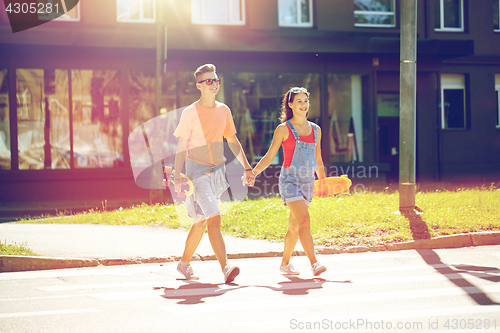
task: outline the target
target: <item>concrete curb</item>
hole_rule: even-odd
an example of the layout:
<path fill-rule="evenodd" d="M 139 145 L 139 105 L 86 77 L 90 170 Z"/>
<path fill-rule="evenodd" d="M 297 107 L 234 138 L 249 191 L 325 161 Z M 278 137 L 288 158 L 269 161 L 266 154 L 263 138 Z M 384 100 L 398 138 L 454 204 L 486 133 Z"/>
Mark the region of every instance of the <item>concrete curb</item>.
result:
<path fill-rule="evenodd" d="M 140 264 L 153 263 L 176 262 L 180 260 L 179 256 L 161 257 L 153 257 L 143 258 L 139 257 L 129 258 L 108 258 L 92 259 L 60 258 L 25 256 L 8 256 L 4 255 L 0 257 L 0 272 L 12 272 L 42 270 L 107 266 Z M 334 254 L 408 250 L 429 249 L 458 248 L 475 246 L 496 245 L 500 245 L 500 232 L 482 232 L 478 233 L 460 234 L 436 237 L 432 239 L 420 240 L 382 245 L 369 246 L 335 247 L 316 247 L 316 254 Z M 268 252 L 242 253 L 227 254 L 228 259 L 263 258 L 264 257 L 282 257 L 282 251 L 270 251 Z M 194 255 L 193 260 L 207 261 L 208 260 L 216 260 L 215 255 Z M 295 255 L 305 255 L 304 251 L 297 251 Z"/>

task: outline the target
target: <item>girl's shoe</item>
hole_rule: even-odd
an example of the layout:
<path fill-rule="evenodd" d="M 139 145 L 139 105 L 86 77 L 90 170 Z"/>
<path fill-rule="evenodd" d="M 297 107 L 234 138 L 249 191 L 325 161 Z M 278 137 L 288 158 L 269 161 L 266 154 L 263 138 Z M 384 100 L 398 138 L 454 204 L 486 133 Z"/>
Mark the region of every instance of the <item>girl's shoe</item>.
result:
<path fill-rule="evenodd" d="M 229 283 L 233 282 L 235 278 L 240 272 L 240 271 L 239 267 L 231 265 L 232 264 L 226 264 L 225 268 L 223 270 L 225 283 Z"/>
<path fill-rule="evenodd" d="M 326 271 L 326 267 L 324 266 L 318 262 L 317 262 L 312 265 L 313 276 L 317 276 Z"/>
<path fill-rule="evenodd" d="M 298 272 L 290 262 L 289 264 L 285 265 L 280 265 L 280 272 L 285 275 L 298 275 L 300 274 L 299 270 Z"/>
<path fill-rule="evenodd" d="M 186 280 L 197 280 L 200 278 L 197 276 L 195 276 L 192 268 L 190 264 L 184 264 L 186 263 L 179 262 L 178 266 L 177 267 L 177 271 L 185 276 Z"/>

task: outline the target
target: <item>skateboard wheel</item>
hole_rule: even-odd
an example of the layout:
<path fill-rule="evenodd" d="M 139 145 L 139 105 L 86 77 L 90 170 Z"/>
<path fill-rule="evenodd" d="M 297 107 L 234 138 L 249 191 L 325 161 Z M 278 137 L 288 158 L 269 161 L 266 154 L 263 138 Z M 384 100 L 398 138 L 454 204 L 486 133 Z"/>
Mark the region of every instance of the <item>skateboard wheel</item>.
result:
<path fill-rule="evenodd" d="M 163 179 L 162 183 L 164 187 L 169 187 L 169 183 L 170 183 L 167 179 Z"/>
<path fill-rule="evenodd" d="M 172 173 L 173 169 L 171 166 L 165 166 L 164 169 L 164 173 L 168 174 L 167 175 Z"/>

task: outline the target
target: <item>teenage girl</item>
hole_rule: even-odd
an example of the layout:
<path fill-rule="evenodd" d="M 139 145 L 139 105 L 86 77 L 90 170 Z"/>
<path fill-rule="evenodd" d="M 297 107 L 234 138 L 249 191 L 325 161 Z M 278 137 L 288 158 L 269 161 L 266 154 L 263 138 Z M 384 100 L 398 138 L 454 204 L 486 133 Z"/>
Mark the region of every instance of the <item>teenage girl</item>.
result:
<path fill-rule="evenodd" d="M 285 94 L 282 103 L 280 120 L 281 124 L 276 127 L 270 148 L 266 154 L 253 169 L 255 177 L 269 166 L 278 152 L 279 148 L 283 145 L 284 161 L 279 178 L 279 191 L 284 205 L 288 206 L 290 211 L 288 232 L 285 237 L 284 250 L 280 271 L 282 274 L 298 275 L 299 273 L 290 262 L 291 257 L 298 239 L 300 238 L 301 244 L 311 264 L 314 277 L 326 271 L 326 267 L 319 263 L 315 257 L 313 241 L 310 230 L 310 218 L 308 207 L 312 200 L 315 177 L 315 172 L 320 180 L 325 178 L 325 174 L 320 145 L 321 139 L 321 130 L 319 126 L 307 120 L 309 105 L 309 93 L 305 88 L 293 87 Z"/>

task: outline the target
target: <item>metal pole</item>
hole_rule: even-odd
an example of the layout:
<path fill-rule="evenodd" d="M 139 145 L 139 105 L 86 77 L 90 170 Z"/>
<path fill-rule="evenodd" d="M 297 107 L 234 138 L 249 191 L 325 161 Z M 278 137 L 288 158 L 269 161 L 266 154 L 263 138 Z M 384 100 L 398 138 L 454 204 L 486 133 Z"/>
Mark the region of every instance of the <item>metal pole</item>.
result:
<path fill-rule="evenodd" d="M 401 0 L 401 29 L 400 76 L 400 157 L 399 180 L 399 205 L 400 211 L 406 211 L 415 209 L 415 168 L 416 146 L 416 25 L 417 17 L 416 10 L 417 0 Z"/>
<path fill-rule="evenodd" d="M 163 55 L 164 49 L 163 44 L 165 27 L 164 29 L 163 10 L 163 0 L 156 0 L 156 75 L 156 97 L 154 115 L 155 117 L 161 115 L 162 97 L 162 88 L 163 66 Z M 158 190 L 159 186 L 161 186 L 163 175 L 162 165 L 159 161 L 155 163 L 149 144 L 149 140 L 146 140 L 152 162 L 151 186 L 150 195 L 150 200 L 152 203 L 163 202 L 163 190 Z M 146 136 L 145 130 L 143 125 L 143 132 Z"/>
<path fill-rule="evenodd" d="M 161 111 L 162 82 L 163 70 L 163 43 L 164 39 L 163 32 L 164 34 L 163 13 L 163 0 L 157 0 L 157 9 L 156 42 L 156 105 L 155 116 L 160 115 Z"/>

